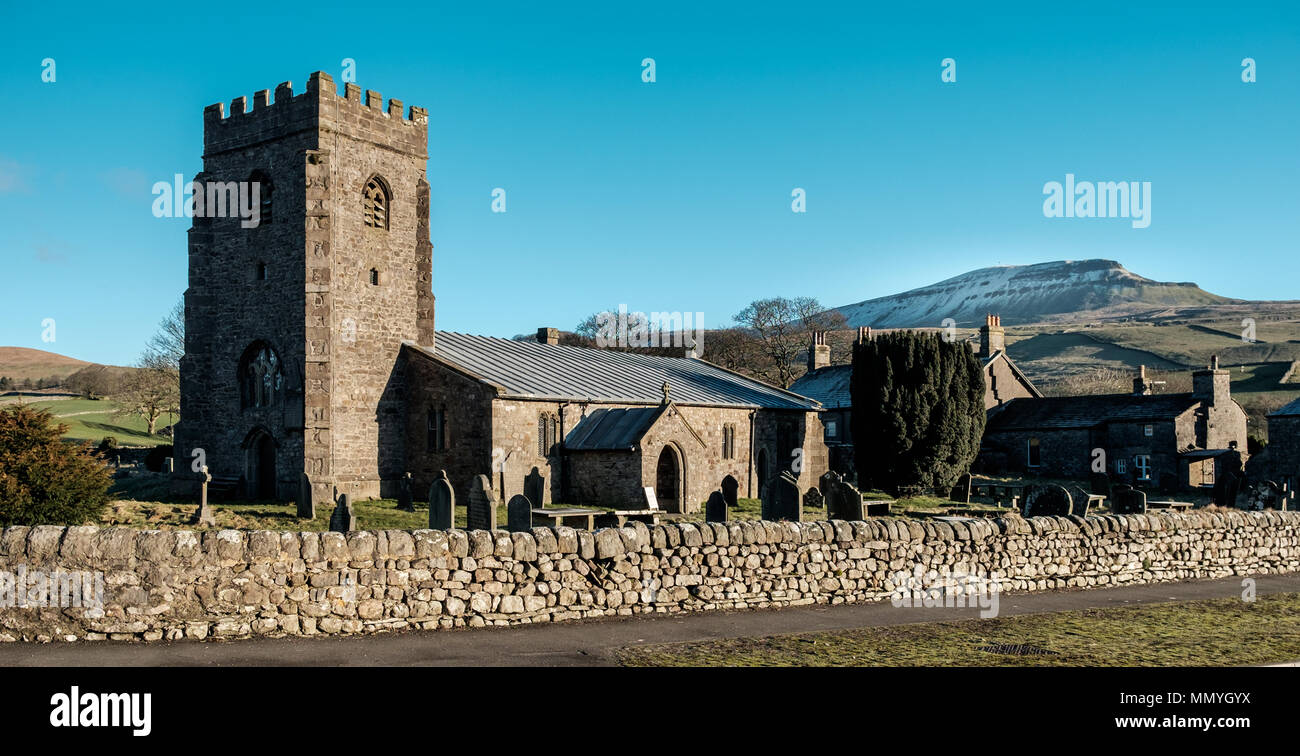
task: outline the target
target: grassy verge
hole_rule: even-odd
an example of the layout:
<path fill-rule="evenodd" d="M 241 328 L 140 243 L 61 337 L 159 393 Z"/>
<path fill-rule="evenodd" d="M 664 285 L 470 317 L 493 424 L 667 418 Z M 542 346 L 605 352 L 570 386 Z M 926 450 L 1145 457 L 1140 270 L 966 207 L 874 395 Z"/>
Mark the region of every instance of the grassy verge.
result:
<path fill-rule="evenodd" d="M 633 647 L 619 651 L 619 662 L 629 666 L 1226 666 L 1269 664 L 1300 659 L 1300 594 L 1276 594 L 1249 603 L 1236 598 L 1180 602 L 989 619 L 917 624 L 830 632 Z M 989 647 L 1028 645 L 1051 653 L 1012 655 L 982 649 Z"/>

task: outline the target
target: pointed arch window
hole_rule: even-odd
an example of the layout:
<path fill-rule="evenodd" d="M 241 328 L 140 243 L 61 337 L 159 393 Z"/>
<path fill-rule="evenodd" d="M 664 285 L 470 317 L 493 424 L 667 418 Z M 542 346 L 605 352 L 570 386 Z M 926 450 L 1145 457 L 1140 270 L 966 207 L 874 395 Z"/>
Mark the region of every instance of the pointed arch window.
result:
<path fill-rule="evenodd" d="M 363 217 L 366 226 L 386 230 L 389 226 L 390 194 L 386 185 L 380 177 L 376 176 L 368 180 L 365 186 L 363 194 Z"/>
<path fill-rule="evenodd" d="M 283 376 L 280 359 L 274 350 L 266 342 L 255 342 L 245 352 L 239 366 L 239 381 L 241 389 L 241 405 L 245 408 L 256 408 L 273 406 L 278 403 L 283 387 Z"/>
<path fill-rule="evenodd" d="M 559 417 L 553 413 L 543 413 L 539 415 L 538 428 L 538 456 L 543 457 L 553 455 L 558 439 Z"/>

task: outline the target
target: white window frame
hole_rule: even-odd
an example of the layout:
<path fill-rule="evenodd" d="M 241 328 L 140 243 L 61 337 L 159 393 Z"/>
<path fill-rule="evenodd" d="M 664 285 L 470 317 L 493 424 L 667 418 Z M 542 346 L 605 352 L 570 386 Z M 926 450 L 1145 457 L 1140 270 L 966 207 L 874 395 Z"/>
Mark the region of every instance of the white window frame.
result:
<path fill-rule="evenodd" d="M 1136 455 L 1134 459 L 1135 467 L 1139 480 L 1151 480 L 1151 470 L 1150 455 Z"/>
<path fill-rule="evenodd" d="M 1144 435 L 1147 437 L 1154 437 L 1154 428 L 1153 424 L 1146 424 L 1144 427 Z"/>
<path fill-rule="evenodd" d="M 1127 460 L 1123 458 L 1116 458 L 1116 474 L 1127 474 Z"/>

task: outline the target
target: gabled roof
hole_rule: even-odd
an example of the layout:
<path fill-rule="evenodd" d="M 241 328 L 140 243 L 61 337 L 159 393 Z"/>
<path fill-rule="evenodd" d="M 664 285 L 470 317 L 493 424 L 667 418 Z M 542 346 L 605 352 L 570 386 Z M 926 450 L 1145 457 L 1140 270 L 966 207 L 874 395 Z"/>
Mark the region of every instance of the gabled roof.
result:
<path fill-rule="evenodd" d="M 989 416 L 988 431 L 1015 430 L 1089 428 L 1113 421 L 1169 420 L 1198 405 L 1202 401 L 1189 394 L 1149 395 L 1119 394 L 1013 399 Z"/>
<path fill-rule="evenodd" d="M 700 359 L 664 357 L 611 350 L 544 344 L 439 331 L 433 349 L 408 342 L 404 346 L 496 388 L 502 397 L 541 400 L 610 402 L 660 405 L 663 401 L 662 384 L 668 382 L 671 400 L 680 405 L 695 405 L 815 411 L 821 407 L 812 399 L 750 379 Z"/>
<path fill-rule="evenodd" d="M 984 369 L 986 373 L 993 362 L 1000 360 L 1006 363 L 1009 368 L 1016 377 L 1035 397 L 1043 397 L 1042 393 L 1019 368 L 1004 350 L 1000 350 L 985 358 L 980 358 Z"/>
<path fill-rule="evenodd" d="M 828 409 L 846 409 L 852 406 L 850 388 L 852 373 L 852 364 L 828 366 L 806 373 L 791 385 L 790 391 L 815 400 Z"/>
<path fill-rule="evenodd" d="M 1300 416 L 1300 397 L 1287 404 L 1269 415 L 1267 417 L 1277 417 Z"/>

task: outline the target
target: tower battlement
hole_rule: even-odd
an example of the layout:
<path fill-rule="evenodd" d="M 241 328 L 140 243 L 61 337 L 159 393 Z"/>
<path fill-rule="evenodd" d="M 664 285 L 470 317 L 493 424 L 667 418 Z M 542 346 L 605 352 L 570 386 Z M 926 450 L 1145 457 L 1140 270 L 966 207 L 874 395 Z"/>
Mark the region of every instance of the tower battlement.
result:
<path fill-rule="evenodd" d="M 226 103 L 215 103 L 204 108 L 204 153 L 210 155 L 303 131 L 335 131 L 356 138 L 367 138 L 415 155 L 427 156 L 428 110 L 412 105 L 404 113 L 404 103 L 391 97 L 386 106 L 379 92 L 361 89 L 358 85 L 346 82 L 341 95 L 329 73 L 318 71 L 309 76 L 305 92 L 295 95 L 292 82 L 284 82 L 275 87 L 273 100 L 271 90 L 263 89 L 254 93 L 251 108 L 245 95 L 233 98 L 227 115 Z"/>

